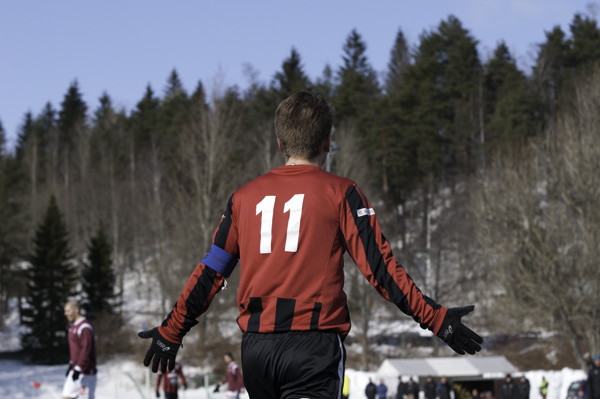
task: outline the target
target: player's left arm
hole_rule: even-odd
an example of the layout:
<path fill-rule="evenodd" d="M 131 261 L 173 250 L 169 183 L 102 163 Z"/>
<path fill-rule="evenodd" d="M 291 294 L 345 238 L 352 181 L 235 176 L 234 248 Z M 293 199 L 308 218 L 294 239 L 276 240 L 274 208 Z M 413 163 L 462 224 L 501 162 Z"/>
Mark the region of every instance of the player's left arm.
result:
<path fill-rule="evenodd" d="M 423 294 L 401 265 L 396 261 L 389 244 L 383 235 L 374 210 L 362 192 L 353 184 L 347 189 L 342 207 L 340 225 L 349 252 L 364 276 L 386 300 L 393 302 L 401 311 L 410 316 L 424 328 L 430 329 L 459 354 L 469 353 L 473 354 L 481 349 L 479 345 L 482 341 L 479 336 L 462 324 L 461 317 L 472 311 L 474 307 L 457 308 L 447 309 L 438 304 L 432 299 Z"/>
<path fill-rule="evenodd" d="M 94 333 L 91 327 L 82 328 L 79 339 L 81 344 L 81 350 L 78 358 L 73 368 L 75 371 L 82 372 L 90 366 L 93 355 L 94 341 Z"/>

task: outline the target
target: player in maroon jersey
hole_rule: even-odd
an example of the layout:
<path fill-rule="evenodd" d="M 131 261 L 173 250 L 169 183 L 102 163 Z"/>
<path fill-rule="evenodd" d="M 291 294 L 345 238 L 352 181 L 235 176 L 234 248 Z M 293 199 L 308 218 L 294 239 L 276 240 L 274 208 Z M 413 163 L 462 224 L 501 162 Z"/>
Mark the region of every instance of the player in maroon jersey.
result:
<path fill-rule="evenodd" d="M 241 392 L 244 388 L 244 384 L 242 375 L 240 370 L 237 364 L 235 363 L 233 355 L 231 352 L 227 352 L 224 356 L 224 359 L 227 364 L 227 372 L 225 378 L 217 384 L 214 392 L 218 392 L 221 385 L 227 383 L 228 385 L 226 397 L 228 399 L 238 399 Z"/>
<path fill-rule="evenodd" d="M 80 314 L 80 307 L 78 302 L 74 301 L 69 301 L 64 308 L 64 313 L 71 325 L 68 331 L 68 338 L 70 353 L 70 360 L 63 389 L 63 399 L 77 398 L 81 393 L 85 393 L 89 399 L 94 399 L 95 395 L 96 381 L 96 357 L 94 329 L 85 317 Z"/>
<path fill-rule="evenodd" d="M 307 92 L 293 94 L 279 105 L 275 114 L 275 127 L 279 148 L 286 156 L 286 165 L 279 167 L 241 187 L 232 194 L 214 235 L 212 248 L 193 272 L 173 309 L 159 327 L 137 334 L 142 338 L 153 338 L 144 362 L 147 367 L 153 359 L 152 371 L 173 367 L 175 356 L 185 334 L 197 323 L 196 318 L 205 311 L 241 257 L 241 271 L 237 302 L 240 315 L 237 322 L 242 332 L 242 366 L 246 388 L 251 398 L 340 398 L 346 357 L 342 341 L 350 331 L 350 319 L 344 291 L 343 252 L 348 251 L 364 276 L 385 299 L 392 302 L 424 328 L 430 329 L 459 354 L 473 354 L 480 349 L 481 338 L 462 323 L 460 318 L 473 310 L 474 306 L 446 309 L 424 295 L 393 256 L 391 248 L 382 233 L 373 208 L 354 182 L 321 170 L 330 148 L 333 109 L 321 95 Z"/>
<path fill-rule="evenodd" d="M 181 366 L 177 361 L 173 370 L 169 370 L 165 376 L 160 369 L 158 372 L 155 387 L 156 393 L 156 397 L 159 398 L 160 397 L 159 390 L 161 379 L 163 382 L 163 390 L 165 394 L 165 399 L 178 399 L 178 378 L 180 378 L 184 388 L 184 390 L 187 389 L 187 385 L 185 379 Z"/>

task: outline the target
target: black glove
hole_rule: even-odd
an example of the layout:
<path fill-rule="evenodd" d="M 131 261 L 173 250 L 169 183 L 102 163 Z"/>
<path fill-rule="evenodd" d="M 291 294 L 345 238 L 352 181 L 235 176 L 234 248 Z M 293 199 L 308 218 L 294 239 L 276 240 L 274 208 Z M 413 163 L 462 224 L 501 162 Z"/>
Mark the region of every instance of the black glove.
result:
<path fill-rule="evenodd" d="M 219 391 L 220 387 L 220 383 L 218 383 L 215 388 L 213 392 L 214 393 L 220 392 Z"/>
<path fill-rule="evenodd" d="M 187 384 L 185 384 L 183 386 L 185 391 L 186 389 L 187 391 Z"/>
<path fill-rule="evenodd" d="M 72 376 L 73 381 L 74 381 L 78 380 L 80 373 L 79 371 L 75 370 L 74 369 Z"/>
<path fill-rule="evenodd" d="M 159 391 L 156 391 L 156 398 L 159 398 L 160 396 Z"/>
<path fill-rule="evenodd" d="M 152 338 L 152 342 L 143 362 L 144 366 L 148 367 L 153 357 L 152 372 L 156 373 L 158 370 L 158 366 L 160 362 L 162 374 L 166 374 L 167 366 L 167 361 L 169 371 L 173 370 L 175 366 L 175 358 L 180 345 L 180 344 L 173 343 L 165 339 L 159 332 L 157 326 L 151 330 L 143 331 L 138 333 L 138 337 L 145 339 Z"/>
<path fill-rule="evenodd" d="M 65 376 L 66 377 L 67 377 L 71 369 L 71 365 L 69 362 L 69 364 L 66 371 Z"/>
<path fill-rule="evenodd" d="M 460 319 L 474 310 L 474 305 L 461 307 L 447 309 L 447 314 L 437 335 L 441 339 L 452 349 L 459 354 L 464 355 L 465 352 L 472 355 L 481 350 L 480 344 L 483 342 L 482 338 L 462 323 Z"/>

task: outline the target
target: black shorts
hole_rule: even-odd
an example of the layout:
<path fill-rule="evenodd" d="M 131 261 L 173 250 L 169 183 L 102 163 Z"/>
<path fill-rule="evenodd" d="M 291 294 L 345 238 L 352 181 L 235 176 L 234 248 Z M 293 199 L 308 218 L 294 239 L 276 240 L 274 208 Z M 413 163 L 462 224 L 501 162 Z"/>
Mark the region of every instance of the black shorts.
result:
<path fill-rule="evenodd" d="M 176 392 L 168 393 L 170 392 L 165 392 L 164 395 L 165 395 L 165 399 L 178 399 L 178 393 Z"/>
<path fill-rule="evenodd" d="M 302 398 L 321 399 L 341 399 L 345 360 L 345 349 L 337 333 L 316 331 L 293 331 L 284 333 L 244 333 L 242 343 L 242 367 L 245 387 L 251 399 L 298 399 Z"/>

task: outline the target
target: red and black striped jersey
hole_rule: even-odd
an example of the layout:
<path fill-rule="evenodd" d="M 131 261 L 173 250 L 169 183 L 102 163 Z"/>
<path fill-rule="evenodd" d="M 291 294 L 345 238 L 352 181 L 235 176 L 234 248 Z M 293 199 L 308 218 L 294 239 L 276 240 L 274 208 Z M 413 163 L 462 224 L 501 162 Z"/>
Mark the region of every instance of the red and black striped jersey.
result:
<path fill-rule="evenodd" d="M 157 373 L 157 377 L 155 387 L 155 391 L 159 392 L 160 383 L 163 379 L 163 391 L 166 393 L 177 393 L 178 389 L 178 378 L 180 378 L 183 385 L 186 385 L 185 377 L 182 371 L 181 365 L 179 363 L 175 363 L 175 366 L 173 370 L 169 370 L 165 376 L 159 368 Z"/>
<path fill-rule="evenodd" d="M 350 329 L 350 319 L 344 291 L 343 253 L 347 250 L 365 277 L 384 298 L 392 302 L 426 328 L 437 334 L 447 311 L 422 293 L 394 257 L 389 244 L 381 232 L 375 213 L 368 201 L 353 181 L 324 171 L 312 165 L 286 165 L 275 169 L 236 190 L 229 200 L 224 214 L 213 238 L 213 244 L 239 259 L 241 271 L 237 302 L 239 313 L 238 323 L 242 331 L 265 333 L 290 331 L 331 330 L 345 337 Z M 190 278 L 178 302 L 169 316 L 162 324 L 161 334 L 178 343 L 192 325 L 196 324 L 195 318 L 206 309 L 215 294 L 223 284 L 224 276 L 200 263 Z"/>

